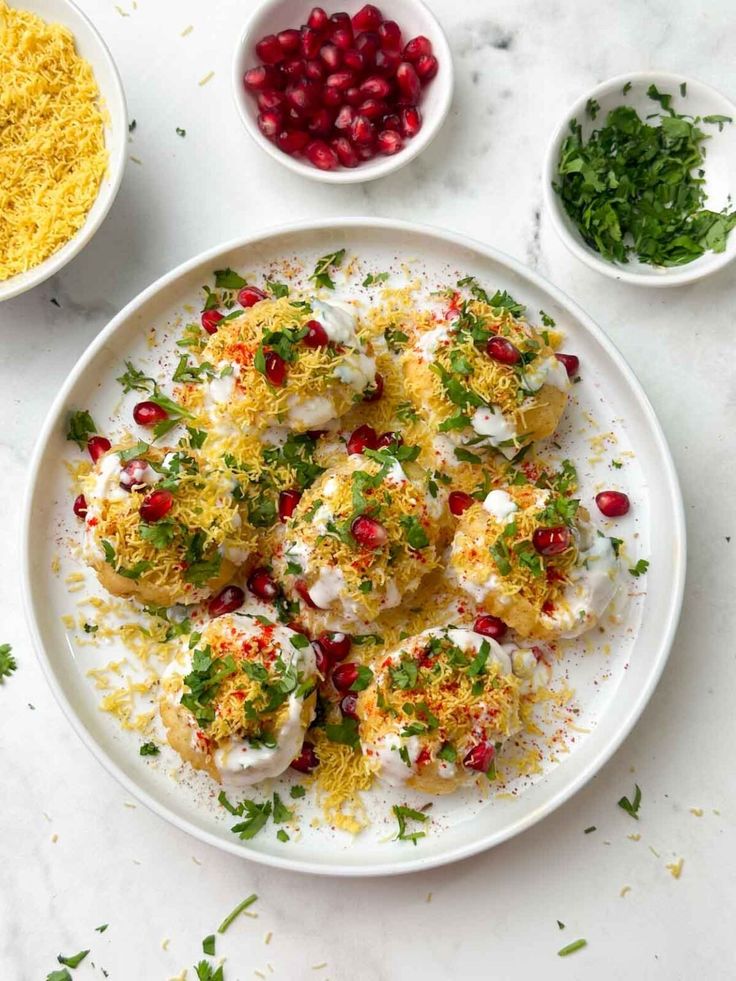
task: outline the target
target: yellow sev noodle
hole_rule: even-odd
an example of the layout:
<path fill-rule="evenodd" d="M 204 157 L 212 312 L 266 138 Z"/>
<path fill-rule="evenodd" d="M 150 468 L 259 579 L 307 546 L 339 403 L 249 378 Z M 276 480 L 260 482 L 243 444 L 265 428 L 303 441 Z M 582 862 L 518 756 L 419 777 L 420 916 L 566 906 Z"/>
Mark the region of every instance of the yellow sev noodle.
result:
<path fill-rule="evenodd" d="M 99 92 L 90 65 L 76 54 L 72 32 L 59 25 L 50 25 L 31 13 L 8 7 L 4 0 L 0 0 L 0 282 L 40 264 L 69 240 L 83 224 L 94 201 L 107 163 L 102 116 L 98 102 Z"/>

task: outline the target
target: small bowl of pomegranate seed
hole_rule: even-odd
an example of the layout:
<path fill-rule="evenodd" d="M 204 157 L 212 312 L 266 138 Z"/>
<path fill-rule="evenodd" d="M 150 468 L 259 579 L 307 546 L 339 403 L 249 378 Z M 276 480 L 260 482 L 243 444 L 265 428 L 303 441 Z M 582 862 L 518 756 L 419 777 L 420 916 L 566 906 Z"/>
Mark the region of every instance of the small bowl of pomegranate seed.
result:
<path fill-rule="evenodd" d="M 352 0 L 343 0 L 339 8 L 317 7 L 291 0 L 265 0 L 253 13 L 239 38 L 233 65 L 233 81 L 236 104 L 248 132 L 264 150 L 290 170 L 312 179 L 335 183 L 350 183 L 372 180 L 394 172 L 415 158 L 437 134 L 448 112 L 453 92 L 453 69 L 449 46 L 441 26 L 421 0 L 394 0 L 380 6 Z"/>

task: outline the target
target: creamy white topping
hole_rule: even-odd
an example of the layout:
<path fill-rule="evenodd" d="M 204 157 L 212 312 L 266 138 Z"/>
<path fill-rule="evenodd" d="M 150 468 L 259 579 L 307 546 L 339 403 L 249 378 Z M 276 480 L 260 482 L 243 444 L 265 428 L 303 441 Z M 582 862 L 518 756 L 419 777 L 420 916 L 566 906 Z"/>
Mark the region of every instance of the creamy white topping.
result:
<path fill-rule="evenodd" d="M 439 469 L 450 467 L 456 467 L 460 464 L 455 455 L 455 443 L 447 436 L 443 434 L 438 434 L 433 439 L 433 452 Z"/>
<path fill-rule="evenodd" d="M 498 523 L 506 523 L 512 514 L 518 510 L 517 505 L 511 496 L 506 491 L 500 490 L 493 490 L 488 494 L 483 503 L 483 507 Z"/>
<path fill-rule="evenodd" d="M 315 605 L 322 609 L 329 609 L 335 600 L 339 600 L 346 587 L 344 576 L 341 570 L 336 567 L 322 567 L 316 580 L 309 588 L 309 594 Z"/>
<path fill-rule="evenodd" d="M 206 386 L 205 393 L 205 406 L 209 402 L 219 405 L 226 404 L 232 401 L 236 380 L 240 375 L 240 365 L 236 363 L 220 362 L 216 366 L 217 376 L 210 379 Z"/>
<path fill-rule="evenodd" d="M 446 324 L 440 324 L 439 326 L 431 330 L 421 334 L 415 344 L 416 349 L 423 361 L 432 361 L 436 350 L 440 343 L 447 339 L 450 335 L 450 327 Z"/>
<path fill-rule="evenodd" d="M 334 401 L 329 397 L 324 395 L 305 398 L 292 393 L 287 399 L 287 421 L 293 426 L 298 426 L 308 429 L 317 428 L 333 419 L 336 414 L 336 407 Z"/>
<path fill-rule="evenodd" d="M 356 350 L 347 354 L 335 368 L 334 375 L 337 379 L 350 387 L 360 394 L 375 382 L 376 370 L 375 360 L 362 352 Z"/>
<path fill-rule="evenodd" d="M 99 499 L 111 501 L 122 500 L 128 496 L 129 492 L 122 487 L 120 481 L 122 466 L 119 454 L 112 452 L 108 452 L 97 463 L 93 484 L 87 499 L 89 504 Z M 155 483 L 159 478 L 149 466 L 148 469 L 153 477 L 150 483 Z"/>
<path fill-rule="evenodd" d="M 529 391 L 536 392 L 546 384 L 565 392 L 570 388 L 571 383 L 564 366 L 555 356 L 534 360 L 524 371 L 524 388 Z"/>
<path fill-rule="evenodd" d="M 517 448 L 512 445 L 502 447 L 498 445 L 514 439 L 518 435 L 513 425 L 497 407 L 495 411 L 489 407 L 482 406 L 476 409 L 471 419 L 471 426 L 478 435 L 486 437 L 489 444 L 497 448 L 509 459 L 516 454 Z"/>
<path fill-rule="evenodd" d="M 350 308 L 346 304 L 329 303 L 318 300 L 312 300 L 311 305 L 314 317 L 323 327 L 331 343 L 354 347 L 358 347 L 356 332 L 356 319 Z"/>
<path fill-rule="evenodd" d="M 591 524 L 579 525 L 581 536 L 578 564 L 569 572 L 569 582 L 551 614 L 542 614 L 542 621 L 547 628 L 555 629 L 562 637 L 575 638 L 596 624 L 612 601 L 617 590 L 620 565 L 609 538 L 597 534 Z"/>

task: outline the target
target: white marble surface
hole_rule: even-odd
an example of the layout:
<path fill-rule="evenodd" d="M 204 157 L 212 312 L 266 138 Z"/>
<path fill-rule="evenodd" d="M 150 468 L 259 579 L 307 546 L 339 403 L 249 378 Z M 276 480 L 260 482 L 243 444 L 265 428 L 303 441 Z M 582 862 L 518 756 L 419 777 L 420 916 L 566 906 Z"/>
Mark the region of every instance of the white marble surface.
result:
<path fill-rule="evenodd" d="M 733 366 L 734 270 L 679 290 L 646 291 L 605 281 L 566 254 L 541 211 L 540 166 L 548 133 L 565 106 L 594 83 L 627 70 L 657 68 L 688 72 L 736 97 L 731 48 L 736 16 L 728 0 L 698 4 L 677 0 L 494 0 L 430 0 L 449 32 L 457 70 L 457 94 L 450 120 L 432 147 L 408 169 L 373 185 L 338 188 L 309 183 L 278 167 L 251 143 L 237 120 L 228 83 L 231 48 L 251 0 L 153 2 L 79 0 L 113 49 L 137 126 L 122 191 L 96 240 L 58 278 L 0 308 L 2 432 L 0 436 L 1 640 L 13 643 L 20 669 L 0 690 L 3 803 L 0 842 L 0 978 L 35 981 L 54 969 L 56 954 L 92 947 L 76 978 L 164 980 L 199 960 L 201 941 L 248 892 L 258 892 L 257 919 L 241 918 L 219 943 L 228 981 L 265 975 L 289 979 L 549 978 L 732 979 L 736 974 L 732 919 L 736 888 L 733 692 L 736 686 L 734 578 L 736 373 Z M 664 425 L 680 473 L 689 521 L 690 565 L 684 613 L 670 662 L 651 704 L 623 748 L 587 788 L 553 816 L 512 842 L 457 866 L 394 880 L 332 881 L 267 870 L 200 845 L 131 802 L 74 736 L 47 689 L 30 646 L 17 591 L 19 500 L 31 447 L 53 395 L 84 347 L 123 304 L 171 266 L 222 240 L 293 218 L 344 214 L 393 216 L 435 223 L 481 238 L 532 265 L 574 297 L 604 326 L 636 370 Z M 615 805 L 637 779 L 645 797 L 638 825 Z M 588 938 L 588 948 L 563 961 L 555 951 L 578 936 Z M 681 856 L 685 861 L 679 881 L 665 867 Z M 217 74 L 204 88 L 196 82 L 211 69 Z"/>

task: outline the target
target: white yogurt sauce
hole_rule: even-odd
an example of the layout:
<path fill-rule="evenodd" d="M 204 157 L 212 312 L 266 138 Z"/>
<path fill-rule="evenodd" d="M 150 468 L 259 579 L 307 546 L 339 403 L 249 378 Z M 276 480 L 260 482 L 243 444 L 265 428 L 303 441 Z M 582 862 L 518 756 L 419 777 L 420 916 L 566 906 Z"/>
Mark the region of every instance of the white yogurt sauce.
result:
<path fill-rule="evenodd" d="M 546 384 L 565 392 L 570 388 L 571 383 L 564 365 L 553 356 L 532 362 L 524 371 L 524 388 L 529 391 L 536 392 Z"/>
<path fill-rule="evenodd" d="M 421 334 L 416 342 L 415 347 L 421 359 L 426 362 L 434 360 L 434 355 L 438 345 L 450 337 L 450 327 L 446 324 L 442 324 L 437 327 Z"/>
<path fill-rule="evenodd" d="M 357 392 L 361 393 L 368 387 L 375 383 L 376 367 L 375 359 L 358 350 L 354 350 L 346 355 L 334 369 L 334 377 Z"/>
<path fill-rule="evenodd" d="M 236 363 L 220 362 L 216 366 L 217 376 L 208 381 L 205 391 L 205 405 L 223 405 L 232 401 L 235 388 L 236 380 L 240 375 L 240 365 Z M 226 374 L 222 376 L 222 370 L 227 370 Z"/>
<path fill-rule="evenodd" d="M 588 538 L 587 547 L 581 548 L 578 564 L 569 573 L 570 580 L 551 615 L 542 615 L 542 622 L 549 628 L 554 628 L 562 637 L 575 638 L 596 624 L 613 599 L 617 589 L 620 566 L 609 538 L 596 534 L 591 525 L 582 526 L 582 534 Z"/>
<path fill-rule="evenodd" d="M 305 398 L 292 394 L 287 399 L 287 422 L 291 425 L 306 429 L 317 428 L 334 418 L 336 414 L 335 402 L 329 397 L 324 395 Z"/>
<path fill-rule="evenodd" d="M 354 347 L 358 346 L 356 334 L 356 319 L 350 308 L 345 304 L 328 303 L 320 300 L 312 300 L 311 305 L 315 318 L 323 327 L 329 339 L 333 343 Z"/>
<path fill-rule="evenodd" d="M 506 491 L 500 490 L 493 490 L 488 494 L 483 503 L 483 508 L 499 523 L 507 523 L 512 514 L 518 510 L 517 505 L 513 499 Z"/>
<path fill-rule="evenodd" d="M 514 445 L 501 447 L 499 444 L 515 439 L 517 435 L 516 429 L 499 409 L 494 410 L 483 406 L 476 409 L 471 419 L 471 426 L 478 435 L 486 437 L 489 444 L 499 449 L 501 453 L 509 459 L 515 455 L 518 450 Z"/>

